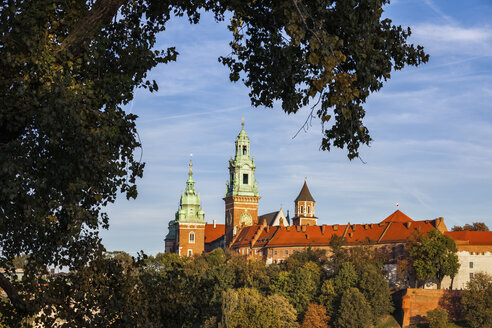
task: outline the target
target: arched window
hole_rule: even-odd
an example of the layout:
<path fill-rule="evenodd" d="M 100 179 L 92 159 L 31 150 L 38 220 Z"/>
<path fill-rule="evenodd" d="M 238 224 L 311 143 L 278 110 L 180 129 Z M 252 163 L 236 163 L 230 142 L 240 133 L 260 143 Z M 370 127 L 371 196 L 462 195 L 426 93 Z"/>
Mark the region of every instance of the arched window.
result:
<path fill-rule="evenodd" d="M 300 213 L 304 213 L 304 208 L 301 204 L 300 209 Z"/>
<path fill-rule="evenodd" d="M 193 254 L 193 250 L 192 249 L 188 249 L 188 254 L 187 254 L 190 258 Z"/>
<path fill-rule="evenodd" d="M 243 155 L 247 155 L 247 146 L 244 146 L 242 147 Z"/>
<path fill-rule="evenodd" d="M 195 243 L 195 234 L 193 231 L 189 233 L 189 243 Z"/>

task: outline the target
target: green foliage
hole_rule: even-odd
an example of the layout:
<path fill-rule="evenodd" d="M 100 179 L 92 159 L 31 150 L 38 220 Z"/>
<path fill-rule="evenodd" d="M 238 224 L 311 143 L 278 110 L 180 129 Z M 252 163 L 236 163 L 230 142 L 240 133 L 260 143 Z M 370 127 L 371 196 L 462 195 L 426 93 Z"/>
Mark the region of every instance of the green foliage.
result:
<path fill-rule="evenodd" d="M 278 295 L 274 295 L 263 297 L 257 290 L 248 288 L 241 288 L 236 290 L 227 290 L 223 295 L 222 320 L 223 327 L 228 328 L 254 328 L 259 327 L 274 328 L 281 327 L 294 328 L 299 326 L 296 321 L 297 315 L 295 310 L 284 297 Z"/>
<path fill-rule="evenodd" d="M 472 225 L 468 224 L 466 224 L 463 226 L 453 226 L 452 231 L 489 231 L 489 229 L 487 225 L 483 222 L 473 222 Z"/>
<path fill-rule="evenodd" d="M 420 236 L 416 242 L 410 246 L 409 253 L 414 271 L 417 279 L 424 282 L 429 281 L 435 281 L 440 290 L 442 281 L 445 276 L 454 277 L 458 271 L 460 266 L 457 254 L 457 250 L 455 242 L 451 237 L 444 235 L 439 231 L 434 229 L 430 231 L 427 235 Z"/>
<path fill-rule="evenodd" d="M 350 288 L 343 292 L 343 293 L 339 310 L 335 321 L 336 327 L 343 328 L 367 328 L 372 325 L 373 317 L 371 310 L 370 305 L 361 292 L 356 288 Z"/>
<path fill-rule="evenodd" d="M 484 273 L 476 273 L 467 284 L 467 286 L 462 295 L 462 305 L 464 314 L 468 324 L 471 328 L 488 327 L 492 327 L 492 276 Z"/>
<path fill-rule="evenodd" d="M 284 112 L 294 113 L 314 99 L 320 105 L 313 108 L 323 125 L 324 137 L 320 148 L 328 150 L 333 146 L 341 148 L 347 147 L 349 158 L 357 157 L 359 144 L 370 144 L 369 130 L 362 124 L 365 113 L 363 106 L 370 93 L 379 90 L 390 76 L 392 70 L 400 70 L 406 65 L 417 65 L 427 61 L 428 57 L 420 46 L 415 47 L 405 42 L 410 35 L 410 29 L 392 25 L 391 20 L 382 18 L 383 8 L 390 1 L 339 1 L 333 0 L 328 2 L 310 1 L 283 1 L 279 2 L 259 1 L 253 6 L 246 2 L 234 2 L 230 29 L 233 33 L 232 54 L 219 59 L 231 69 L 230 81 L 237 81 L 242 77 L 245 84 L 251 89 L 250 96 L 253 105 L 271 107 L 280 99 Z M 327 124 L 333 115 L 333 124 Z"/>
<path fill-rule="evenodd" d="M 367 265 L 365 270 L 363 271 L 358 284 L 360 290 L 370 305 L 374 320 L 374 323 L 385 315 L 390 313 L 393 311 L 393 307 L 390 296 L 390 291 L 388 283 L 381 271 L 376 268 L 375 266 Z"/>
<path fill-rule="evenodd" d="M 448 327 L 448 314 L 446 310 L 437 308 L 435 309 L 427 312 L 427 318 L 429 321 L 429 328 L 444 328 Z"/>
<path fill-rule="evenodd" d="M 68 279 L 46 280 L 48 267 L 62 267 L 81 272 L 96 264 L 98 274 L 104 275 L 102 268 L 115 269 L 122 263 L 106 257 L 98 232 L 109 227 L 109 219 L 103 209 L 122 191 L 129 199 L 137 196 L 136 181 L 143 173 L 144 166 L 137 150 L 140 146 L 135 124 L 136 116 L 123 110 L 123 106 L 131 101 L 136 88 L 158 89 L 157 83 L 147 80 L 148 71 L 157 65 L 177 60 L 176 48 L 154 49 L 156 38 L 172 17 L 187 15 L 190 23 L 198 23 L 202 11 L 212 11 L 216 20 L 223 20 L 226 11 L 232 13 L 230 27 L 233 37 L 231 57 L 221 57 L 221 61 L 231 69 L 230 79 L 236 82 L 242 74 L 253 105 L 272 107 L 275 101 L 281 100 L 284 112 L 295 113 L 314 97 L 319 97 L 318 116 L 325 125 L 333 114 L 333 125 L 324 129 L 323 149 L 347 146 L 349 158 L 357 157 L 359 143 L 368 144 L 371 139 L 363 121 L 365 113 L 362 105 L 371 92 L 379 90 L 392 71 L 427 61 L 428 57 L 420 46 L 406 44 L 410 31 L 391 24 L 390 19 L 382 19 L 382 6 L 389 1 L 332 1 L 328 3 L 313 1 L 257 1 L 254 6 L 244 1 L 177 0 L 167 1 L 141 0 L 79 0 L 75 1 L 41 0 L 34 1 L 2 0 L 0 8 L 0 206 L 0 231 L 2 251 L 0 258 L 0 286 L 7 294 L 9 301 L 0 303 L 0 309 L 9 325 L 16 326 L 23 318 L 30 317 L 47 308 L 62 312 L 71 285 Z M 269 277 L 261 266 L 234 267 L 236 284 L 268 290 Z M 157 263 L 149 264 L 144 281 L 156 279 L 153 275 L 177 279 L 177 284 L 184 284 L 183 277 L 167 270 L 169 259 L 156 259 Z M 23 281 L 14 281 L 14 258 L 23 254 L 27 256 Z M 203 281 L 224 280 L 209 302 L 215 307 L 221 290 L 231 283 L 221 278 L 223 267 Z M 183 318 L 201 317 L 200 311 L 188 313 L 186 301 L 194 302 L 195 294 L 187 300 L 177 296 L 176 308 L 183 309 Z M 56 290 L 51 297 L 46 297 L 44 288 L 38 286 L 50 286 L 47 290 Z M 304 267 L 299 273 L 307 277 L 314 274 Z M 312 296 L 305 295 L 295 302 L 310 301 Z M 155 292 L 144 284 L 142 288 L 155 297 Z M 134 273 L 125 271 L 124 279 L 132 279 Z M 315 293 L 316 280 L 307 289 Z M 163 288 L 175 288 L 162 281 Z M 87 311 L 97 305 L 87 303 Z M 109 305 L 101 295 L 102 306 Z M 115 283 L 104 276 L 101 281 Z M 156 311 L 167 312 L 155 305 Z M 153 272 L 150 266 L 161 267 Z"/>

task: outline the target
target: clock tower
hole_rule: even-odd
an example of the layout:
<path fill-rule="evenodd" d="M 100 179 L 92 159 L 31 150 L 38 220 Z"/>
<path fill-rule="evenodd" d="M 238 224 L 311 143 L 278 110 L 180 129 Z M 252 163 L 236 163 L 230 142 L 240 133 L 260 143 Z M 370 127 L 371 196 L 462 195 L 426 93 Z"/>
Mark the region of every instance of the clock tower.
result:
<path fill-rule="evenodd" d="M 258 203 L 260 199 L 257 186 L 257 182 L 254 177 L 255 169 L 254 157 L 250 157 L 250 142 L 249 138 L 244 130 L 244 122 L 242 122 L 242 128 L 235 142 L 235 156 L 229 160 L 229 179 L 226 183 L 225 206 L 225 240 L 226 246 L 228 246 L 241 227 L 254 225 L 258 224 Z"/>

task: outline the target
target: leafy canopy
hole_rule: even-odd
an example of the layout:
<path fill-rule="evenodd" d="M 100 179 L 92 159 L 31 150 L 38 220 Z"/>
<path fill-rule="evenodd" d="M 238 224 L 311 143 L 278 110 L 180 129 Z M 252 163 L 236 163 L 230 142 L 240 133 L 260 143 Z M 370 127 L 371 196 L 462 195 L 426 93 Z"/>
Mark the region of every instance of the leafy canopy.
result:
<path fill-rule="evenodd" d="M 297 0 L 274 2 L 263 0 L 248 2 L 237 0 L 169 0 L 68 0 L 0 0 L 0 157 L 0 269 L 0 287 L 6 292 L 9 302 L 1 302 L 0 311 L 6 321 L 30 316 L 65 302 L 64 294 L 69 289 L 60 279 L 59 293 L 46 294 L 53 282 L 45 278 L 49 267 L 64 267 L 74 271 L 85 270 L 89 261 L 103 261 L 98 267 L 104 269 L 111 260 L 101 258 L 104 250 L 98 235 L 99 228 L 108 228 L 109 220 L 103 209 L 121 191 L 129 198 L 137 197 L 136 179 L 142 176 L 144 166 L 137 150 L 141 146 L 135 126 L 136 116 L 123 110 L 123 106 L 131 101 L 136 88 L 158 89 L 157 83 L 147 80 L 147 72 L 157 65 L 176 60 L 178 54 L 175 48 L 154 49 L 157 34 L 165 31 L 166 23 L 174 16 L 188 16 L 190 23 L 198 23 L 201 11 L 212 11 L 218 21 L 232 16 L 229 27 L 232 33 L 231 55 L 220 58 L 231 70 L 230 80 L 237 81 L 242 75 L 253 105 L 271 107 L 279 100 L 285 113 L 295 113 L 304 106 L 318 103 L 315 114 L 325 125 L 322 149 L 347 146 L 349 159 L 358 156 L 359 144 L 369 144 L 371 139 L 363 121 L 365 113 L 363 105 L 370 93 L 379 90 L 392 71 L 426 62 L 428 57 L 421 48 L 406 43 L 411 30 L 392 25 L 390 19 L 381 19 L 386 0 L 303 1 Z M 16 280 L 14 258 L 26 255 L 23 280 Z"/>

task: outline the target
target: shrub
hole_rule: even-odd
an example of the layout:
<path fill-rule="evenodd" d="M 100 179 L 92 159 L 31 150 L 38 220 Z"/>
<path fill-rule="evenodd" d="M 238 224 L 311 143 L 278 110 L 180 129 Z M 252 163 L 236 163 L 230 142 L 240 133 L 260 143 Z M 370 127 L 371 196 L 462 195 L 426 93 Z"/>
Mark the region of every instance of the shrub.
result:
<path fill-rule="evenodd" d="M 447 311 L 442 309 L 437 308 L 435 309 L 427 312 L 427 317 L 429 321 L 429 328 L 446 328 L 448 325 L 448 315 Z"/>

